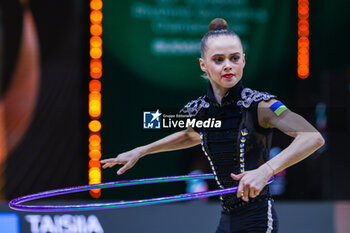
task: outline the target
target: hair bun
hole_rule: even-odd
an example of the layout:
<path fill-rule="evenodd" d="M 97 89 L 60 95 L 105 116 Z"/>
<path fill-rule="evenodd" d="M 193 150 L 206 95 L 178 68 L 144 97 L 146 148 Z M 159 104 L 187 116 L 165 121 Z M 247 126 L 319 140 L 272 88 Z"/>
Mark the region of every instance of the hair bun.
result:
<path fill-rule="evenodd" d="M 209 25 L 208 29 L 209 31 L 222 30 L 226 30 L 228 29 L 228 25 L 226 21 L 227 20 L 225 20 L 221 18 L 216 18 L 212 20 Z"/>

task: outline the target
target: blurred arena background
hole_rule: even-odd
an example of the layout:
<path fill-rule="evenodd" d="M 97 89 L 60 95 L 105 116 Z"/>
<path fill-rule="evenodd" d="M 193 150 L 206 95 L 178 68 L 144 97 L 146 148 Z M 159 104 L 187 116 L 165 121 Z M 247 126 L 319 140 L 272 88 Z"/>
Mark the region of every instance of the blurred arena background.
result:
<path fill-rule="evenodd" d="M 303 116 L 321 132 L 326 140 L 325 146 L 302 162 L 278 174 L 272 186 L 280 219 L 280 231 L 308 233 L 331 232 L 341 233 L 350 232 L 350 196 L 349 175 L 350 89 L 349 2 L 344 0 L 299 1 L 253 0 L 102 0 L 83 1 L 79 0 L 0 0 L 0 232 L 153 232 L 214 232 L 219 219 L 220 205 L 217 198 L 174 204 L 114 210 L 61 213 L 27 213 L 14 211 L 8 208 L 8 201 L 20 196 L 53 189 L 109 181 L 210 172 L 210 168 L 199 147 L 186 150 L 147 156 L 123 176 L 117 177 L 115 168 L 101 171 L 99 161 L 167 135 L 174 130 L 143 130 L 143 112 L 159 110 L 163 113 L 174 114 L 186 103 L 206 93 L 207 81 L 202 78 L 198 62 L 200 38 L 206 33 L 209 22 L 216 17 L 226 18 L 231 29 L 240 35 L 245 49 L 247 63 L 243 77 L 243 85 L 277 95 L 289 108 Z M 149 185 L 130 188 L 99 190 L 49 199 L 51 203 L 104 202 L 163 196 L 215 188 L 215 183 L 180 183 Z M 271 153 L 272 157 L 290 143 L 292 139 L 275 131 Z M 306 45 L 309 60 L 300 57 L 303 41 L 298 40 L 306 34 L 309 41 Z M 308 65 L 306 71 L 298 68 L 305 60 Z M 307 26 L 300 20 L 308 14 Z"/>

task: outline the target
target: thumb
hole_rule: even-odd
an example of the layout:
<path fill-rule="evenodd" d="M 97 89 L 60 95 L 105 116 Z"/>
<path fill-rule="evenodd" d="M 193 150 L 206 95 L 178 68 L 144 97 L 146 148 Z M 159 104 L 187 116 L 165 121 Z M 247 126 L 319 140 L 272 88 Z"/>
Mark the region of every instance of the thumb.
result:
<path fill-rule="evenodd" d="M 244 175 L 244 173 L 239 173 L 241 174 L 236 175 L 232 173 L 230 175 L 232 179 L 237 180 L 237 181 L 241 179 Z"/>

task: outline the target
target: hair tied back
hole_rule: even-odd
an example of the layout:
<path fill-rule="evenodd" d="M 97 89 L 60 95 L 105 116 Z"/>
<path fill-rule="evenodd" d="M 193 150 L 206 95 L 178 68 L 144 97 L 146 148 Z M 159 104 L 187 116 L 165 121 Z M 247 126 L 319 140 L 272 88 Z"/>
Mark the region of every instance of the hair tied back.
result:
<path fill-rule="evenodd" d="M 216 18 L 212 20 L 209 25 L 208 30 L 211 31 L 226 30 L 228 29 L 228 25 L 226 21 L 227 20 L 225 20 L 221 18 Z"/>

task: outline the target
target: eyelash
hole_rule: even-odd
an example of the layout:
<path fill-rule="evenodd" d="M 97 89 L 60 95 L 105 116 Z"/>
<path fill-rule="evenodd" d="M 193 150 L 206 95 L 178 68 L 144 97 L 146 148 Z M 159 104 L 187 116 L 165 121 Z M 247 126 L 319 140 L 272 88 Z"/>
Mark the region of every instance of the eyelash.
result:
<path fill-rule="evenodd" d="M 217 63 L 219 63 L 223 61 L 223 59 L 221 58 L 214 58 L 213 60 Z"/>
<path fill-rule="evenodd" d="M 218 57 L 213 59 L 215 63 L 220 63 L 225 59 L 220 58 L 222 57 Z M 240 59 L 240 56 L 235 56 L 231 57 L 231 61 L 232 59 L 235 63 L 236 62 Z"/>

